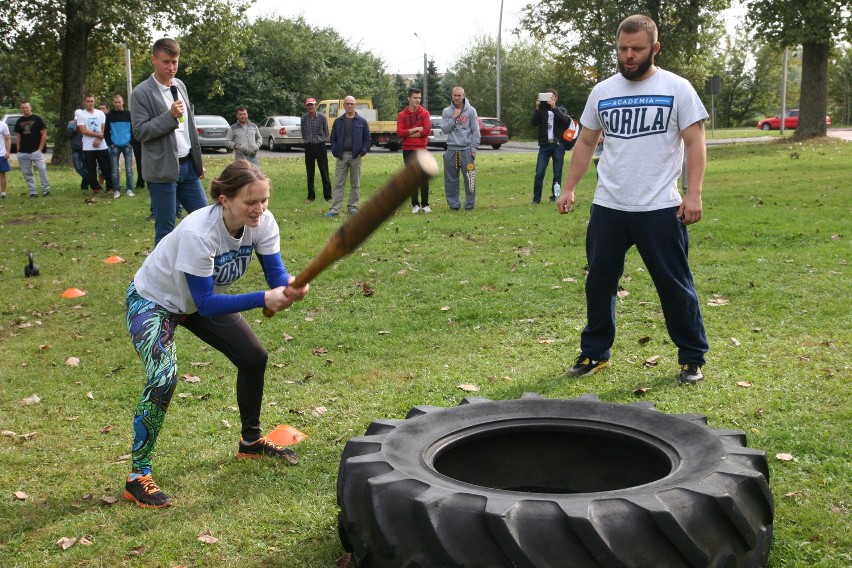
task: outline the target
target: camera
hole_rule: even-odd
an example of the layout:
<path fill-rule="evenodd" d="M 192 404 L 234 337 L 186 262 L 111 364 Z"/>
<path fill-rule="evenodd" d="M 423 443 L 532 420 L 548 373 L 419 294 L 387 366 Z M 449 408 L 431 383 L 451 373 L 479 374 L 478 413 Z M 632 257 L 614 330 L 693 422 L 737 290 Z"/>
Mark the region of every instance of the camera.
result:
<path fill-rule="evenodd" d="M 538 100 L 541 102 L 549 103 L 553 95 L 549 92 L 540 92 L 538 95 Z"/>

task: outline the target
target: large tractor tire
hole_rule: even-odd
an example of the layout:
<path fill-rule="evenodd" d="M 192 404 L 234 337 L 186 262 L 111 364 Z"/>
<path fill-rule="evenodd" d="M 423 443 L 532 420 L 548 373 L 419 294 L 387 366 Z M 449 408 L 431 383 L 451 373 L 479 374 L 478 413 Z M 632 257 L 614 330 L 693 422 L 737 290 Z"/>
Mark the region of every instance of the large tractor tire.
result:
<path fill-rule="evenodd" d="M 374 420 L 363 436 L 350 439 L 343 450 L 337 484 L 340 538 L 358 565 L 365 568 L 508 567 L 592 568 L 597 567 L 761 567 L 767 562 L 772 536 L 774 505 L 768 482 L 769 474 L 764 452 L 748 448 L 742 431 L 708 429 L 703 415 L 671 415 L 654 410 L 653 403 L 609 404 L 588 394 L 571 400 L 552 400 L 528 393 L 519 399 L 502 401 L 466 397 L 456 408 L 414 407 L 404 420 Z"/>

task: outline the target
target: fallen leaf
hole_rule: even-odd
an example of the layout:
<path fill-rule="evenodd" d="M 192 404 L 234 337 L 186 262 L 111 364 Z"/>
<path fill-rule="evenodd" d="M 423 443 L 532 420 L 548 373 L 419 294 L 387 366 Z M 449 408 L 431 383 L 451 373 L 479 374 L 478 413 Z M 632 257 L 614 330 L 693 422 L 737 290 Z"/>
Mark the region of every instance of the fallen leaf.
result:
<path fill-rule="evenodd" d="M 183 374 L 185 375 L 181 375 L 181 377 L 185 382 L 190 383 L 196 383 L 201 382 L 201 378 L 197 376 L 189 374 Z"/>
<path fill-rule="evenodd" d="M 621 298 L 625 298 L 629 296 L 630 292 L 622 289 L 617 291 L 617 297 Z"/>
<path fill-rule="evenodd" d="M 51 349 L 52 346 L 48 344 L 41 344 L 43 345 L 39 345 L 39 349 L 43 350 L 47 350 Z"/>
<path fill-rule="evenodd" d="M 144 554 L 145 554 L 145 547 L 144 545 L 141 545 L 133 547 L 126 553 L 130 556 L 140 556 Z"/>
<path fill-rule="evenodd" d="M 208 366 L 212 363 L 208 361 L 206 362 L 191 362 L 190 365 L 196 367 L 204 367 Z"/>
<path fill-rule="evenodd" d="M 69 366 L 73 366 L 75 367 L 80 365 L 80 359 L 76 357 L 71 356 L 66 359 L 65 364 Z"/>
<path fill-rule="evenodd" d="M 87 399 L 94 400 L 94 396 L 92 391 L 88 391 L 85 395 Z"/>
<path fill-rule="evenodd" d="M 546 338 L 538 338 L 538 340 L 537 340 L 539 344 L 552 344 L 556 341 L 554 339 Z"/>
<path fill-rule="evenodd" d="M 780 461 L 790 461 L 794 460 L 794 458 L 792 454 L 788 453 L 779 453 L 774 457 Z"/>
<path fill-rule="evenodd" d="M 633 392 L 633 394 L 638 396 L 642 396 L 647 393 L 650 389 L 650 387 L 642 387 L 635 389 Z"/>
<path fill-rule="evenodd" d="M 651 341 L 651 337 L 649 336 L 644 336 L 638 340 L 639 345 L 645 345 Z"/>
<path fill-rule="evenodd" d="M 0 433 L 0 435 L 2 435 L 8 437 L 16 437 L 17 435 L 14 431 L 4 430 Z"/>
<path fill-rule="evenodd" d="M 77 542 L 77 538 L 62 537 L 56 541 L 56 544 L 60 546 L 64 550 L 66 550 L 73 546 Z"/>
<path fill-rule="evenodd" d="M 100 502 L 105 505 L 112 505 L 119 501 L 116 497 L 111 496 L 103 496 L 100 498 Z"/>
<path fill-rule="evenodd" d="M 706 302 L 710 306 L 721 306 L 729 304 L 730 300 L 717 295 Z"/>
<path fill-rule="evenodd" d="M 312 353 L 317 356 L 322 355 L 329 353 L 328 349 L 324 347 L 320 347 L 312 350 Z"/>
<path fill-rule="evenodd" d="M 223 419 L 222 422 L 223 426 L 228 429 L 232 428 L 231 427 L 231 425 L 229 421 Z"/>
<path fill-rule="evenodd" d="M 351 563 L 351 553 L 347 552 L 335 560 L 335 568 L 349 568 Z"/>
<path fill-rule="evenodd" d="M 189 393 L 183 392 L 176 395 L 180 398 L 189 398 L 193 396 L 192 393 Z"/>
<path fill-rule="evenodd" d="M 93 539 L 92 535 L 85 535 L 79 539 L 78 543 L 85 546 L 89 546 L 93 544 Z"/>
<path fill-rule="evenodd" d="M 365 297 L 370 297 L 374 294 L 374 290 L 366 283 L 362 283 L 362 292 Z"/>
<path fill-rule="evenodd" d="M 14 491 L 14 496 L 19 500 L 25 500 L 29 498 L 28 494 L 22 491 L 16 491 L 15 493 Z"/>
<path fill-rule="evenodd" d="M 132 456 L 130 455 L 132 454 L 124 454 L 126 455 L 119 456 L 113 464 L 121 464 L 126 462 L 130 460 Z"/>
<path fill-rule="evenodd" d="M 449 311 L 450 309 L 450 307 L 448 306 L 443 306 L 439 309 L 442 311 Z"/>
<path fill-rule="evenodd" d="M 305 321 L 308 322 L 313 322 L 315 318 L 308 316 L 306 318 L 305 316 Z"/>
<path fill-rule="evenodd" d="M 322 406 L 317 406 L 319 407 L 313 407 L 311 408 L 311 412 L 312 416 L 317 417 L 319 417 L 323 415 L 328 411 L 326 407 Z"/>
<path fill-rule="evenodd" d="M 480 391 L 480 387 L 477 386 L 472 384 L 460 384 L 459 383 L 458 388 L 466 392 L 476 392 Z"/>
<path fill-rule="evenodd" d="M 111 431 L 112 431 L 113 427 L 112 425 L 108 425 L 103 427 L 98 430 L 102 433 L 107 433 Z"/>
<path fill-rule="evenodd" d="M 800 493 L 802 493 L 799 491 L 793 491 L 784 494 L 784 497 L 789 498 L 795 497 L 796 496 Z"/>
<path fill-rule="evenodd" d="M 293 336 L 291 336 L 285 332 L 282 337 L 285 342 L 291 341 L 293 338 Z"/>
<path fill-rule="evenodd" d="M 36 435 L 36 432 L 28 432 L 30 433 L 21 434 L 19 437 L 20 440 L 24 440 L 25 441 L 33 439 Z"/>
<path fill-rule="evenodd" d="M 203 543 L 208 544 L 216 544 L 219 539 L 213 536 L 211 529 L 206 529 L 197 535 L 197 540 Z"/>
<path fill-rule="evenodd" d="M 746 388 L 749 388 L 753 386 L 753 383 L 752 383 L 748 381 L 741 381 L 737 382 L 737 384 L 738 386 Z"/>
<path fill-rule="evenodd" d="M 731 336 L 730 341 L 733 346 L 739 346 L 741 345 L 740 341 L 736 338 Z"/>
<path fill-rule="evenodd" d="M 648 368 L 649 367 L 654 367 L 658 365 L 659 360 L 661 356 L 659 355 L 655 355 L 645 360 L 644 365 L 644 367 Z"/>
<path fill-rule="evenodd" d="M 34 394 L 30 396 L 20 400 L 18 404 L 24 405 L 38 404 L 41 400 L 40 397 L 36 394 Z"/>
<path fill-rule="evenodd" d="M 384 330 L 380 330 L 379 332 L 378 330 L 378 335 L 388 335 L 392 332 Z"/>
<path fill-rule="evenodd" d="M 564 282 L 576 282 L 576 279 L 568 277 L 561 280 Z"/>

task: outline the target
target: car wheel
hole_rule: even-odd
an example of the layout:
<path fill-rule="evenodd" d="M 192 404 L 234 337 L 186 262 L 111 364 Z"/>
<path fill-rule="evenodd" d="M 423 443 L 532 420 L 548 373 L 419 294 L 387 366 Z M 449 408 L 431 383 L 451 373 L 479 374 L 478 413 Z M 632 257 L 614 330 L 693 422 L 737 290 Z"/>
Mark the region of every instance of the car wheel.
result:
<path fill-rule="evenodd" d="M 350 439 L 343 450 L 337 482 L 340 540 L 361 567 L 469 566 L 474 567 L 584 567 L 693 566 L 764 567 L 772 539 L 774 505 L 768 482 L 769 474 L 765 452 L 747 448 L 742 431 L 708 429 L 703 415 L 671 415 L 654 410 L 652 403 L 609 404 L 590 394 L 569 400 L 549 400 L 530 393 L 518 399 L 502 401 L 466 397 L 456 408 L 414 407 L 405 419 L 373 421 L 363 436 Z"/>
<path fill-rule="evenodd" d="M 268 140 L 268 147 L 270 152 L 273 152 L 277 151 L 274 140 L 272 136 L 270 136 Z"/>
<path fill-rule="evenodd" d="M 772 129 L 770 124 L 768 123 L 764 123 L 761 128 L 764 131 L 768 131 Z"/>
<path fill-rule="evenodd" d="M 492 147 L 494 150 L 498 150 L 500 149 L 502 145 L 500 144 L 493 144 Z"/>

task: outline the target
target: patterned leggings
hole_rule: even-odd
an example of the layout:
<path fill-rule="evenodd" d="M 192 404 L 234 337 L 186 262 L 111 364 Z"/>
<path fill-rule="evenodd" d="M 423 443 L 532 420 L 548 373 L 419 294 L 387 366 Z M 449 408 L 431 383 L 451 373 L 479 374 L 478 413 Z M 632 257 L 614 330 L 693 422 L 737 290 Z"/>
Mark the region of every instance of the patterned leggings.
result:
<path fill-rule="evenodd" d="M 242 425 L 242 437 L 247 443 L 261 438 L 260 418 L 265 372 L 268 357 L 267 352 L 241 314 L 227 314 L 219 316 L 203 317 L 196 313 L 186 315 L 172 313 L 163 307 L 140 296 L 131 281 L 126 297 L 127 323 L 132 343 L 145 368 L 147 380 L 136 408 L 133 422 L 134 434 L 132 449 L 133 472 L 150 473 L 153 450 L 177 383 L 177 357 L 174 334 L 178 325 L 184 326 L 200 339 L 224 354 L 237 368 L 237 399 Z"/>

